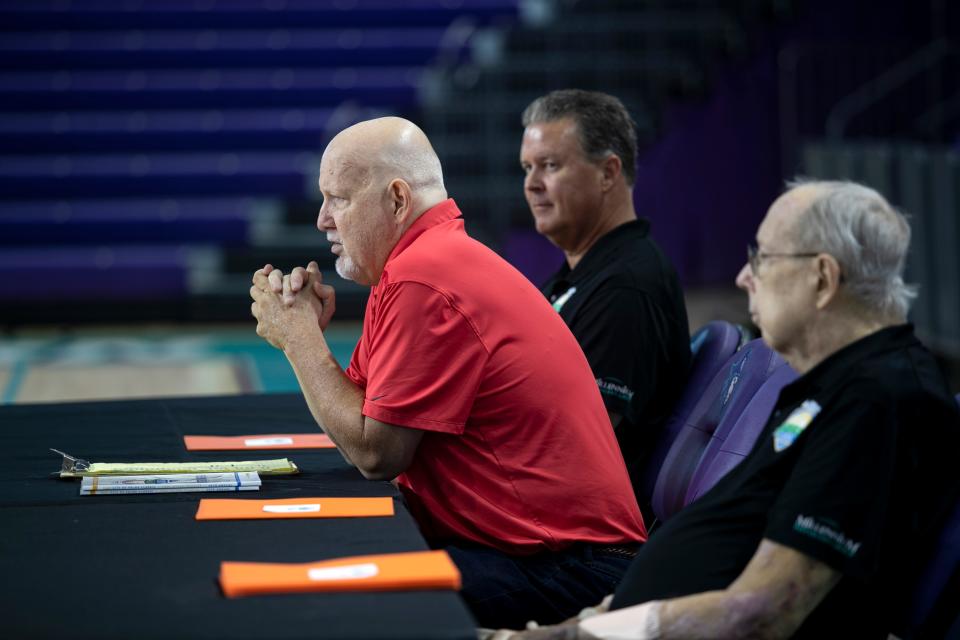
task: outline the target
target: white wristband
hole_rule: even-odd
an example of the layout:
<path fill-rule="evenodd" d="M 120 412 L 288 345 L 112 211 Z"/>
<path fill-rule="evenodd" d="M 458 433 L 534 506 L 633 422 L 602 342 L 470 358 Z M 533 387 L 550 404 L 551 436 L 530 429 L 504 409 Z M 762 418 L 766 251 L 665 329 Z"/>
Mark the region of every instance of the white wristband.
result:
<path fill-rule="evenodd" d="M 659 602 L 655 601 L 594 616 L 580 622 L 580 628 L 601 640 L 654 640 L 660 637 Z"/>

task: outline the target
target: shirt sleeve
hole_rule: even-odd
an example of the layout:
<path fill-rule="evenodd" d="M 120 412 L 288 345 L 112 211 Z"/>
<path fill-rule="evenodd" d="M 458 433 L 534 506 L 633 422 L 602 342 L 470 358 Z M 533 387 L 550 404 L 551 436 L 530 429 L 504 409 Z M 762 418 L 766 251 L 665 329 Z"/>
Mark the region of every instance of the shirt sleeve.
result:
<path fill-rule="evenodd" d="M 765 534 L 768 538 L 819 560 L 844 574 L 866 579 L 875 572 L 893 498 L 893 482 L 896 475 L 897 420 L 895 411 L 876 388 L 847 388 L 833 406 L 823 408 L 800 438 L 808 438 L 779 497 L 772 507 Z M 771 438 L 757 446 L 773 446 Z M 789 447 L 778 455 L 790 454 Z"/>
<path fill-rule="evenodd" d="M 373 322 L 367 348 L 366 385 L 363 415 L 394 425 L 457 434 L 463 432 L 483 376 L 488 354 L 473 325 L 444 295 L 425 284 L 413 282 L 401 282 L 387 286 L 377 304 L 377 316 Z"/>
<path fill-rule="evenodd" d="M 608 411 L 621 414 L 631 422 L 636 422 L 636 413 L 642 414 L 651 399 L 660 368 L 662 344 L 667 320 L 662 313 L 642 291 L 627 287 L 608 286 L 598 289 L 581 310 L 571 328 L 587 357 Z"/>

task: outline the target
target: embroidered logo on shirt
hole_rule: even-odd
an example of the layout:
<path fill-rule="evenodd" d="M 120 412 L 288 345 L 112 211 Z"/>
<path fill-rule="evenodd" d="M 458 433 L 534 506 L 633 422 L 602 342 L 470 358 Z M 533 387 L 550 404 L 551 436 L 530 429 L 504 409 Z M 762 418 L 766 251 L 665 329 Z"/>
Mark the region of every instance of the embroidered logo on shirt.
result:
<path fill-rule="evenodd" d="M 818 522 L 813 516 L 806 516 L 799 513 L 792 528 L 797 532 L 827 544 L 846 557 L 853 557 L 858 551 L 862 543 L 853 541 L 835 528 L 835 523 Z"/>
<path fill-rule="evenodd" d="M 612 396 L 630 402 L 634 395 L 634 391 L 618 380 L 614 378 L 607 379 L 603 378 L 597 378 L 596 381 L 602 395 Z"/>
<path fill-rule="evenodd" d="M 571 287 L 551 303 L 556 312 L 560 312 L 563 306 L 572 296 L 576 291 L 576 287 Z"/>
<path fill-rule="evenodd" d="M 776 452 L 780 452 L 791 446 L 800 435 L 809 425 L 821 410 L 820 404 L 813 400 L 806 400 L 796 409 L 785 420 L 773 433 L 773 445 Z"/>

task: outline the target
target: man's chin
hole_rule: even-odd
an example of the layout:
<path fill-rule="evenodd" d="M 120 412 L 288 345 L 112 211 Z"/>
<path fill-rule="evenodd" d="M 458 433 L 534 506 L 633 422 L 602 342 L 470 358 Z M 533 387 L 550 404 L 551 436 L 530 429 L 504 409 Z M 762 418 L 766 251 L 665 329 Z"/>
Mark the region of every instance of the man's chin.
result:
<path fill-rule="evenodd" d="M 355 282 L 356 275 L 354 267 L 345 257 L 339 256 L 335 262 L 335 271 L 343 279 Z"/>
<path fill-rule="evenodd" d="M 535 229 L 539 235 L 543 236 L 555 246 L 560 247 L 559 238 L 560 240 L 559 229 L 548 220 L 535 219 Z"/>
<path fill-rule="evenodd" d="M 370 282 L 351 260 L 341 255 L 335 262 L 335 269 L 337 274 L 342 278 L 353 282 L 362 286 L 373 286 L 376 282 Z"/>
<path fill-rule="evenodd" d="M 538 233 L 547 237 L 549 237 L 550 233 L 553 229 L 552 221 L 548 218 L 544 217 L 534 216 L 535 228 Z"/>

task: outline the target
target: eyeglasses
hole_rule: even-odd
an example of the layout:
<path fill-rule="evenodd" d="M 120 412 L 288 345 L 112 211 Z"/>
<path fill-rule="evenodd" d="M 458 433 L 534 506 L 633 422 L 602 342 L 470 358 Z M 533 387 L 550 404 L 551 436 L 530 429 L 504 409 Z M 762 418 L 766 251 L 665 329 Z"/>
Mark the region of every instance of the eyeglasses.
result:
<path fill-rule="evenodd" d="M 751 243 L 747 247 L 748 262 L 753 276 L 758 274 L 759 268 L 763 261 L 769 258 L 806 258 L 815 257 L 820 254 L 816 252 L 794 253 L 773 253 L 761 252 L 755 244 Z"/>

